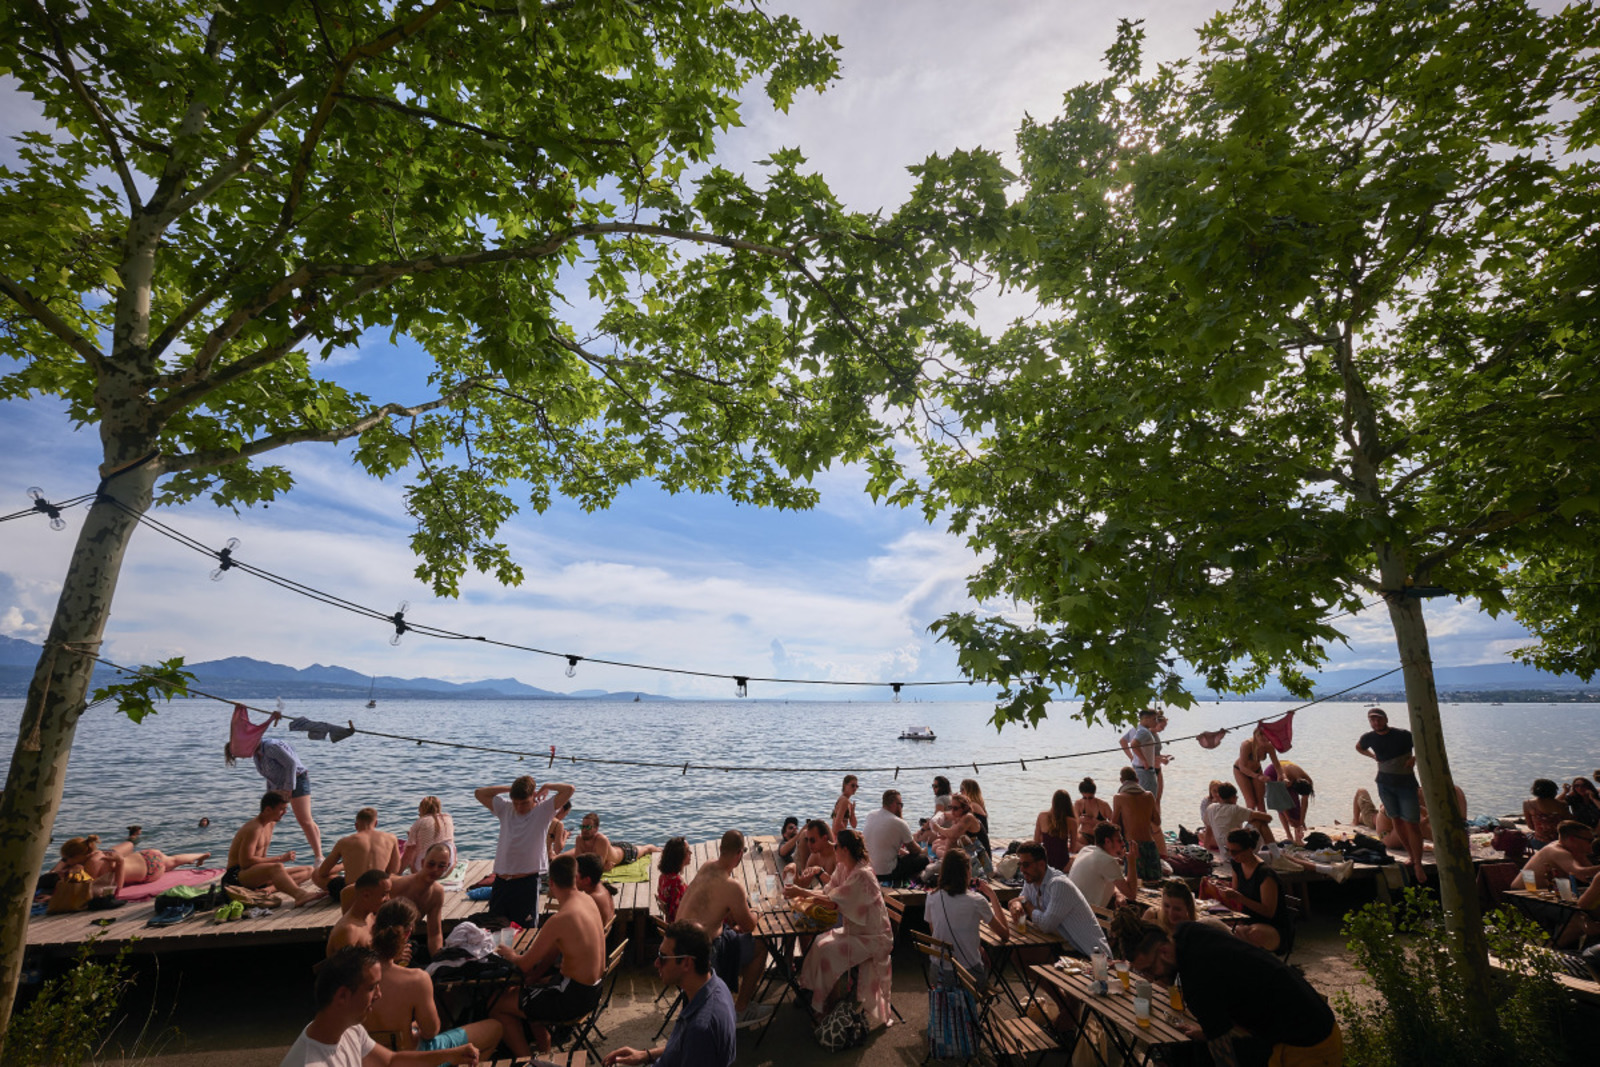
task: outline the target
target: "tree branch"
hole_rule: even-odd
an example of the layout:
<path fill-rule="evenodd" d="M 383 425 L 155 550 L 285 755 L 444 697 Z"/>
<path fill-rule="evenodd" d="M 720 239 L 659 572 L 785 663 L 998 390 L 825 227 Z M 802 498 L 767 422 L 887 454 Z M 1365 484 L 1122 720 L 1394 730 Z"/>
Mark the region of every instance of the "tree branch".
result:
<path fill-rule="evenodd" d="M 403 24 L 399 24 L 373 40 L 351 49 L 335 66 L 333 76 L 301 143 L 299 155 L 291 175 L 280 224 L 283 228 L 290 224 L 302 198 L 314 155 L 348 75 L 359 61 L 377 56 L 399 45 L 419 32 L 454 0 L 436 0 L 433 4 Z"/>
<path fill-rule="evenodd" d="M 119 141 L 112 130 L 110 121 L 100 106 L 95 95 L 79 74 L 57 26 L 40 0 L 30 0 L 35 14 L 43 23 L 49 33 L 61 72 L 65 75 L 76 96 L 88 111 L 94 125 L 98 130 L 111 161 L 123 184 L 131 210 L 137 212 L 142 206 L 136 185 Z"/>
<path fill-rule="evenodd" d="M 440 397 L 420 405 L 408 406 L 392 403 L 380 407 L 357 421 L 327 430 L 309 428 L 287 431 L 260 438 L 233 449 L 216 449 L 163 458 L 164 468 L 167 472 L 202 471 L 216 469 L 267 452 L 290 445 L 309 442 L 335 443 L 363 433 L 391 416 L 413 416 L 444 407 L 476 383 L 470 379 Z"/>
<path fill-rule="evenodd" d="M 83 357 L 90 367 L 98 371 L 104 368 L 103 356 L 92 343 L 30 292 L 20 283 L 0 273 L 0 289 L 41 325 Z"/>
<path fill-rule="evenodd" d="M 1413 569 L 1414 575 L 1424 575 L 1441 562 L 1451 557 L 1478 538 L 1515 526 L 1536 515 L 1553 511 L 1554 505 L 1538 505 L 1514 512 L 1502 512 L 1465 527 L 1454 530 L 1455 536 L 1444 546 L 1419 558 Z"/>

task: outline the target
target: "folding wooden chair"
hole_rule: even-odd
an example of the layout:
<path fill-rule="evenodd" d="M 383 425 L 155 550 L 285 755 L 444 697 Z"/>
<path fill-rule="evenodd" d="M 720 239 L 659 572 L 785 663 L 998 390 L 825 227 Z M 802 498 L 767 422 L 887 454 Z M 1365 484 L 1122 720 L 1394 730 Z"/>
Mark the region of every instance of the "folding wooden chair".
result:
<path fill-rule="evenodd" d="M 1274 954 L 1286 963 L 1293 950 L 1295 941 L 1295 927 L 1306 915 L 1305 905 L 1301 897 L 1284 893 L 1283 904 L 1289 915 L 1287 930 Z"/>
<path fill-rule="evenodd" d="M 1014 1058 L 1022 1060 L 1037 1054 L 1040 1063 L 1048 1053 L 1061 1049 L 1055 1038 L 1026 1015 L 1008 1019 L 998 1018 L 993 1011 L 1000 997 L 991 989 L 980 989 L 975 977 L 955 959 L 950 961 L 961 987 L 971 995 L 978 1009 L 977 1027 L 980 1037 L 998 1061 L 1009 1062 Z"/>

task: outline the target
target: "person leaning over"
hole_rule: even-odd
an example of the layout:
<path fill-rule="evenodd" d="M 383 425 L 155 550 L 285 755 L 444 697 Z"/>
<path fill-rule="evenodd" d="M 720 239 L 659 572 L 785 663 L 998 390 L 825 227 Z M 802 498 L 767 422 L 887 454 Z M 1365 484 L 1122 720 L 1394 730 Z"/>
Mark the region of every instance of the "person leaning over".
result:
<path fill-rule="evenodd" d="M 282 1059 L 279 1067 L 386 1067 L 391 1064 L 403 1067 L 432 1067 L 443 1064 L 478 1064 L 479 1050 L 470 1043 L 444 1050 L 395 1052 L 377 1044 L 360 1024 L 380 995 L 381 960 L 370 947 L 351 945 L 324 961 L 316 977 L 314 991 L 316 1014 Z"/>
<path fill-rule="evenodd" d="M 1265 950 L 1203 923 L 1184 923 L 1170 936 L 1157 926 L 1122 913 L 1112 922 L 1115 939 L 1135 970 L 1158 982 L 1169 983 L 1176 977 L 1182 980 L 1185 1004 L 1197 1023 L 1181 1019 L 1175 1024 L 1192 1037 L 1214 1041 L 1233 1033 L 1233 1050 L 1239 1063 L 1265 1063 L 1275 1067 L 1342 1067 L 1344 1056 L 1342 1033 L 1328 1003 L 1300 973 Z"/>
<path fill-rule="evenodd" d="M 667 925 L 655 965 L 663 983 L 681 989 L 686 1005 L 665 1045 L 646 1050 L 624 1047 L 612 1051 L 603 1059 L 604 1066 L 619 1065 L 659 1064 L 663 1067 L 731 1067 L 737 1054 L 736 1017 L 731 992 L 710 967 L 711 945 L 705 933 L 691 922 L 681 921 Z"/>

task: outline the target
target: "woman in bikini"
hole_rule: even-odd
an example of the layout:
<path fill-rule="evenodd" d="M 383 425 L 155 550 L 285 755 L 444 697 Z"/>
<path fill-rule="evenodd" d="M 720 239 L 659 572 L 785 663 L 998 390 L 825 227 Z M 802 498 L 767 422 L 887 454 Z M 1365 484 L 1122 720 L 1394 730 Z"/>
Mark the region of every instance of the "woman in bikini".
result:
<path fill-rule="evenodd" d="M 1097 786 L 1093 779 L 1087 777 L 1080 782 L 1079 788 L 1080 798 L 1074 805 L 1074 812 L 1077 819 L 1077 827 L 1080 838 L 1080 846 L 1093 843 L 1093 832 L 1096 824 L 1111 820 L 1112 810 L 1110 804 L 1096 797 Z"/>
<path fill-rule="evenodd" d="M 58 874 L 79 865 L 98 883 L 111 886 L 115 894 L 128 885 L 137 885 L 156 880 L 180 866 L 193 865 L 197 867 L 212 855 L 208 852 L 168 856 L 156 849 L 138 850 L 136 843 L 138 827 L 130 827 L 130 838 L 107 850 L 100 850 L 98 835 L 70 839 L 61 845 L 60 860 L 54 871 Z"/>
<path fill-rule="evenodd" d="M 1268 759 L 1273 749 L 1258 727 L 1240 746 L 1240 754 L 1233 767 L 1234 776 L 1239 789 L 1242 806 L 1250 810 L 1264 810 L 1264 782 L 1263 761 Z"/>

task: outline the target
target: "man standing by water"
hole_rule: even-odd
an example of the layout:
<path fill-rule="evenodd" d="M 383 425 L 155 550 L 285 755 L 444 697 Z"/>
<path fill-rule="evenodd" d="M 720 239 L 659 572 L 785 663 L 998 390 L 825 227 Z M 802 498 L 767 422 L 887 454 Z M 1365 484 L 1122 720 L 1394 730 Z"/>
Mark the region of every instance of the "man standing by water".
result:
<path fill-rule="evenodd" d="M 1158 770 L 1160 766 L 1160 745 L 1156 735 L 1161 713 L 1155 709 L 1148 708 L 1140 712 L 1139 723 L 1123 734 L 1119 743 L 1136 774 L 1138 783 L 1143 789 L 1154 795 L 1158 790 Z"/>
<path fill-rule="evenodd" d="M 524 927 L 537 927 L 541 877 L 548 868 L 547 831 L 555 811 L 570 800 L 575 790 L 571 784 L 557 783 L 538 788 L 532 776 L 523 775 L 508 786 L 481 787 L 475 790 L 475 798 L 498 819 L 500 826 L 494 868 L 495 875 L 488 907 L 489 914 L 508 918 Z"/>
<path fill-rule="evenodd" d="M 1412 734 L 1408 730 L 1390 727 L 1387 714 L 1383 709 L 1375 707 L 1368 710 L 1369 731 L 1361 736 L 1356 746 L 1357 752 L 1378 762 L 1376 784 L 1381 804 L 1395 822 L 1397 831 L 1410 858 L 1410 866 L 1417 884 L 1425 886 L 1427 879 L 1423 864 L 1423 841 L 1420 826 L 1419 783 L 1414 774 L 1415 759 Z"/>
<path fill-rule="evenodd" d="M 1136 892 L 1140 881 L 1153 883 L 1159 881 L 1163 875 L 1156 839 L 1155 823 L 1157 808 L 1155 796 L 1136 780 L 1134 768 L 1122 768 L 1122 780 L 1113 799 L 1113 824 L 1120 829 L 1125 846 L 1130 852 L 1126 857 L 1129 884 Z"/>

